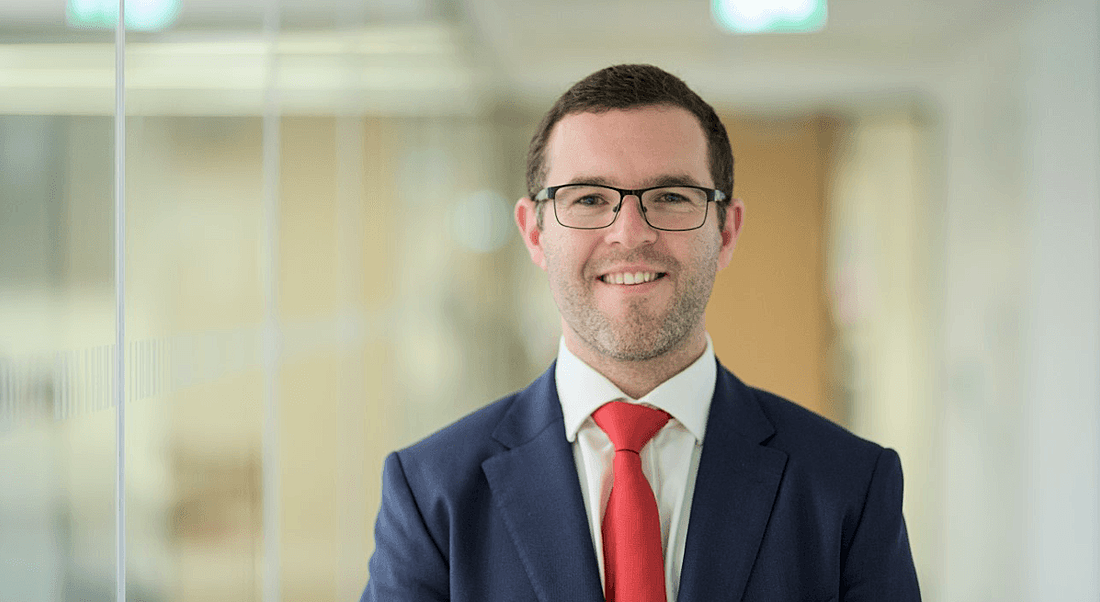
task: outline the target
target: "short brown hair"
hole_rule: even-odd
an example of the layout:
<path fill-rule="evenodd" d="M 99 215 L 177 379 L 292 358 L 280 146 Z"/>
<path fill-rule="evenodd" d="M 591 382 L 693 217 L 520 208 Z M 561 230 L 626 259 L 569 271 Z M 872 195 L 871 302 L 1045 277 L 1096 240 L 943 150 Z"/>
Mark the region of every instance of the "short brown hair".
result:
<path fill-rule="evenodd" d="M 546 150 L 551 133 L 558 122 L 567 115 L 578 113 L 594 113 L 650 106 L 670 106 L 685 109 L 697 118 L 707 140 L 709 169 L 716 188 L 726 194 L 727 200 L 716 203 L 722 229 L 733 189 L 734 159 L 726 130 L 713 108 L 694 92 L 679 78 L 653 65 L 639 64 L 626 64 L 604 68 L 577 82 L 558 99 L 541 121 L 531 141 L 527 158 L 527 186 L 529 198 L 533 198 L 546 184 Z M 542 207 L 538 212 L 538 226 L 542 226 Z"/>

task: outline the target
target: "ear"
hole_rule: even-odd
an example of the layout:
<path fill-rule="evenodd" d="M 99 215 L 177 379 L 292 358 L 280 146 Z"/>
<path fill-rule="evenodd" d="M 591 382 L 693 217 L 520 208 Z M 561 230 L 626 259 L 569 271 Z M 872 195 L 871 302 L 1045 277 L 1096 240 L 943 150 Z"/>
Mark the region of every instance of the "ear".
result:
<path fill-rule="evenodd" d="M 516 202 L 514 216 L 518 229 L 532 261 L 542 269 L 546 270 L 545 255 L 541 243 L 542 230 L 539 229 L 537 221 L 538 205 L 525 196 Z"/>
<path fill-rule="evenodd" d="M 730 263 L 735 246 L 740 234 L 743 221 L 745 208 L 743 202 L 739 199 L 734 199 L 727 208 L 726 212 L 725 223 L 721 225 L 721 246 L 719 256 L 719 270 L 723 269 Z"/>

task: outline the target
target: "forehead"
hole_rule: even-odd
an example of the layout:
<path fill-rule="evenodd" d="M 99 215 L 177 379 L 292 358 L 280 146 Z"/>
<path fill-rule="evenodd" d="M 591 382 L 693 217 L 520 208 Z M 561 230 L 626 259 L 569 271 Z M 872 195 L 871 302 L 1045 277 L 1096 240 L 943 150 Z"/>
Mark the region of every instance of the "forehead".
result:
<path fill-rule="evenodd" d="M 651 106 L 624 110 L 614 110 L 597 113 L 576 113 L 565 116 L 555 126 L 547 146 L 547 172 L 546 185 L 557 185 L 581 180 L 587 177 L 600 177 L 624 187 L 641 187 L 663 176 L 688 176 L 701 185 L 713 186 L 708 168 L 706 138 L 696 116 L 680 107 Z"/>

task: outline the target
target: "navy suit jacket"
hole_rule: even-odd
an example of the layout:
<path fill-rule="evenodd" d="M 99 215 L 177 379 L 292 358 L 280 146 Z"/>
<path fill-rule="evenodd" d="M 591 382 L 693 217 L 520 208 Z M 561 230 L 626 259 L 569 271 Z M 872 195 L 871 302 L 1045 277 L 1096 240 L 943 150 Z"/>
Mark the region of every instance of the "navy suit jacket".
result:
<path fill-rule="evenodd" d="M 747 386 L 719 364 L 691 508 L 680 582 L 679 601 L 908 602 L 921 599 L 902 514 L 902 473 L 897 453 L 864 440 L 783 398 Z M 570 443 L 566 438 L 553 367 L 525 389 L 489 405 L 407 449 L 389 455 L 384 466 L 382 501 L 375 528 L 376 547 L 362 601 L 593 602 L 604 601 L 595 553 Z"/>

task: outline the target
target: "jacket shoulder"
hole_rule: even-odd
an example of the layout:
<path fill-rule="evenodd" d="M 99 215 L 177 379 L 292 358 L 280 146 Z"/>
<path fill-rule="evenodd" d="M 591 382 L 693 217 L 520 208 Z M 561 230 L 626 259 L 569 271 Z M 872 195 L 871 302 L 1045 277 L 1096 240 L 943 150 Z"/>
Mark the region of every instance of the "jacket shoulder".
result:
<path fill-rule="evenodd" d="M 804 451 L 818 453 L 826 452 L 830 450 L 847 455 L 853 454 L 877 457 L 883 448 L 878 444 L 858 436 L 842 426 L 790 400 L 765 390 L 748 387 L 751 394 L 759 404 L 763 412 L 775 428 L 775 434 L 769 444 L 793 452 Z"/>
<path fill-rule="evenodd" d="M 405 468 L 411 481 L 421 477 L 435 483 L 460 482 L 480 474 L 482 462 L 534 433 L 553 424 L 561 424 L 561 414 L 553 378 L 554 368 L 553 363 L 546 372 L 525 388 L 507 395 L 469 414 L 395 454 Z"/>
<path fill-rule="evenodd" d="M 516 401 L 520 393 L 516 392 L 508 395 L 474 411 L 405 448 L 396 452 L 404 464 L 423 465 L 427 463 L 438 465 L 441 470 L 447 470 L 457 463 L 476 461 L 477 466 L 484 459 L 498 451 L 502 447 L 492 437 L 494 429 Z"/>
<path fill-rule="evenodd" d="M 752 431 L 757 436 L 767 434 L 758 439 L 763 446 L 783 452 L 787 456 L 786 473 L 789 480 L 807 485 L 821 493 L 827 492 L 842 497 L 865 489 L 879 462 L 884 459 L 884 454 L 897 455 L 882 446 L 866 439 L 796 403 L 773 393 L 746 385 L 726 370 L 719 380 L 727 383 L 725 388 L 735 406 L 741 406 L 732 425 L 743 419 L 756 424 Z"/>

